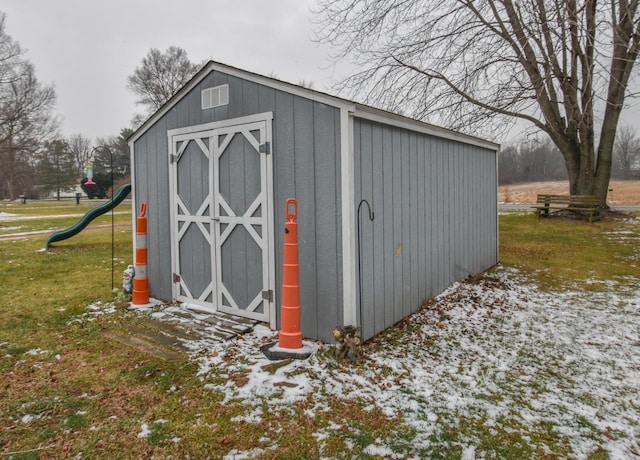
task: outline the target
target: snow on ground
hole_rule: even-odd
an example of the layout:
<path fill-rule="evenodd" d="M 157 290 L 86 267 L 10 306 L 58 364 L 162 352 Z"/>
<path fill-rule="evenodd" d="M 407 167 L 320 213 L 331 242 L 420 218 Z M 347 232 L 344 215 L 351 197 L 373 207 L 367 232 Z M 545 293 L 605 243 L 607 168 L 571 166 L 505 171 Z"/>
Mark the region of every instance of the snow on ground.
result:
<path fill-rule="evenodd" d="M 0 222 L 13 221 L 33 220 L 50 219 L 81 217 L 86 214 L 80 213 L 59 214 L 55 215 L 35 215 L 13 214 L 4 212 L 0 212 Z M 113 215 L 119 215 L 130 214 L 130 211 L 115 211 Z"/>
<path fill-rule="evenodd" d="M 2 231 L 5 232 L 15 231 L 19 230 L 23 228 L 23 226 L 2 226 Z M 0 222 L 2 219 L 2 213 L 0 213 Z"/>
<path fill-rule="evenodd" d="M 603 448 L 611 459 L 640 458 L 640 280 L 630 277 L 590 283 L 597 292 L 571 288 L 560 292 L 543 292 L 517 271 L 500 267 L 475 283 L 457 283 L 398 326 L 366 343 L 363 363 L 335 363 L 332 344 L 318 344 L 319 351 L 309 359 L 278 363 L 267 359 L 260 350 L 260 345 L 277 341 L 277 333 L 259 324 L 252 332 L 227 342 L 195 341 L 187 343 L 207 388 L 224 394 L 224 402 L 243 402 L 248 411 L 235 420 L 261 427 L 266 406 L 273 413 L 292 411 L 298 401 L 313 401 L 313 407 L 305 409 L 310 417 L 330 411 L 329 398 L 358 399 L 365 411 L 377 408 L 390 417 L 397 417 L 413 431 L 403 453 L 380 438 L 365 448 L 367 454 L 403 458 L 404 453 L 426 452 L 452 442 L 464 458 L 488 458 L 501 455 L 486 450 L 486 442 L 495 439 L 507 444 L 518 441 L 540 456 L 584 458 Z M 314 435 L 322 451 L 324 441 L 349 430 L 348 420 L 330 423 Z M 108 304 L 94 304 L 85 316 L 90 318 L 111 311 Z M 258 452 L 233 450 L 226 458 L 250 458 Z M 149 427 L 142 425 L 139 436 L 145 436 Z M 150 314 L 158 305 L 152 304 L 145 314 Z"/>
<path fill-rule="evenodd" d="M 212 372 L 229 375 L 246 372 L 245 380 L 229 379 L 224 386 L 209 384 L 210 389 L 224 392 L 226 400 L 240 400 L 253 409 L 243 420 L 259 425 L 264 403 L 277 410 L 312 395 L 316 405 L 309 415 L 327 410 L 327 394 L 343 398 L 358 398 L 371 408 L 377 407 L 390 416 L 401 416 L 416 433 L 411 443 L 413 449 L 426 449 L 441 436 L 446 427 L 456 427 L 464 420 L 471 420 L 492 432 L 522 429 L 524 441 L 542 452 L 553 453 L 553 446 L 544 445 L 550 433 L 571 447 L 572 457 L 585 458 L 601 446 L 608 451 L 611 458 L 635 458 L 640 451 L 640 295 L 638 280 L 627 279 L 610 285 L 606 292 L 573 291 L 544 293 L 514 271 L 500 269 L 476 284 L 457 283 L 404 323 L 404 332 L 393 344 L 383 335 L 366 346 L 364 365 L 346 363 L 330 365 L 329 345 L 321 346 L 319 353 L 304 361 L 294 361 L 274 370 L 258 349 L 261 344 L 276 340 L 275 333 L 260 325 L 254 332 L 231 342 L 202 346 L 195 355 L 202 377 Z M 471 433 L 463 441 L 462 452 L 466 457 L 483 456 L 478 439 Z M 378 441 L 367 448 L 367 452 L 391 455 L 389 449 Z M 548 436 L 534 437 L 526 434 L 545 429 Z M 315 436 L 320 442 L 333 432 L 325 430 Z"/>
<path fill-rule="evenodd" d="M 1 211 L 0 212 L 0 221 L 3 221 L 9 218 L 14 217 L 17 215 L 15 214 L 9 213 Z"/>

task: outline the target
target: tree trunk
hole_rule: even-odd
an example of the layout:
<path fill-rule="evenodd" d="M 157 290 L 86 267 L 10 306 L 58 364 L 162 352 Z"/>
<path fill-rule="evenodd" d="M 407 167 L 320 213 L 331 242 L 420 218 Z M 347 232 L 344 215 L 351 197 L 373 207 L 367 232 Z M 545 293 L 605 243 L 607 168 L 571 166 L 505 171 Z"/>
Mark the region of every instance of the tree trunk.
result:
<path fill-rule="evenodd" d="M 609 189 L 610 181 L 610 174 L 603 174 L 599 172 L 595 177 L 594 190 L 593 194 L 599 196 L 601 205 L 608 210 L 609 207 L 607 203 L 607 197 Z"/>
<path fill-rule="evenodd" d="M 611 175 L 612 167 L 613 146 L 615 138 L 615 127 L 617 123 L 617 119 L 605 122 L 598 148 L 598 154 L 595 153 L 593 142 L 581 142 L 577 139 L 569 144 L 562 139 L 553 139 L 558 146 L 562 147 L 561 152 L 564 157 L 569 179 L 569 190 L 571 195 L 595 195 L 600 197 L 601 205 L 607 207 L 606 202 Z"/>
<path fill-rule="evenodd" d="M 6 179 L 7 189 L 9 194 L 9 198 L 12 202 L 16 197 L 15 188 L 15 152 L 13 148 L 12 133 L 10 132 L 6 141 L 7 143 L 7 147 L 2 148 L 2 157 L 0 157 L 1 163 L 2 163 L 3 173 Z"/>
<path fill-rule="evenodd" d="M 572 172 L 568 167 L 569 175 L 569 190 L 571 195 L 593 195 L 595 187 L 595 176 L 588 168 L 580 167 Z"/>
<path fill-rule="evenodd" d="M 6 181 L 10 201 L 12 201 L 16 198 L 15 193 L 15 189 L 12 178 L 8 177 Z"/>
<path fill-rule="evenodd" d="M 611 176 L 613 160 L 613 152 L 617 128 L 620 115 L 620 110 L 613 110 L 609 109 L 607 114 L 603 122 L 598 150 L 596 170 L 596 176 L 594 186 L 594 194 L 600 196 L 602 206 L 607 207 L 606 199 L 608 193 Z"/>
<path fill-rule="evenodd" d="M 595 153 L 591 144 L 588 143 L 573 147 L 567 146 L 566 150 L 562 152 L 565 159 L 569 180 L 569 191 L 571 195 L 596 195 L 600 197 L 602 205 L 606 205 L 606 201 L 611 173 L 611 152 L 602 151 L 599 155 L 598 162 L 598 168 L 594 168 Z M 609 160 L 605 160 L 608 156 Z"/>
<path fill-rule="evenodd" d="M 569 179 L 569 190 L 571 195 L 595 195 L 600 197 L 601 203 L 605 207 L 609 187 L 611 172 L 610 165 L 608 171 L 604 168 L 595 173 L 593 173 L 591 168 L 580 165 L 572 165 L 572 162 L 566 162 Z"/>

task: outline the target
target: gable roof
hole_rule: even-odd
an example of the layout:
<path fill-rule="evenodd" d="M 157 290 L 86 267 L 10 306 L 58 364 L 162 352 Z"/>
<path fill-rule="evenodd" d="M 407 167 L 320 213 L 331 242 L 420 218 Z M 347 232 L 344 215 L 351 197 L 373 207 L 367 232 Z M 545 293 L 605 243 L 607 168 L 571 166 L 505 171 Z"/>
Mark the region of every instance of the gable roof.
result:
<path fill-rule="evenodd" d="M 209 61 L 181 88 L 137 129 L 131 135 L 126 141 L 131 144 L 139 138 L 154 124 L 169 111 L 210 73 L 216 71 L 233 76 L 265 86 L 299 96 L 331 106 L 346 110 L 355 117 L 391 125 L 437 137 L 444 138 L 478 146 L 497 151 L 500 146 L 496 143 L 417 120 L 370 106 L 290 83 L 244 70 L 214 61 Z"/>

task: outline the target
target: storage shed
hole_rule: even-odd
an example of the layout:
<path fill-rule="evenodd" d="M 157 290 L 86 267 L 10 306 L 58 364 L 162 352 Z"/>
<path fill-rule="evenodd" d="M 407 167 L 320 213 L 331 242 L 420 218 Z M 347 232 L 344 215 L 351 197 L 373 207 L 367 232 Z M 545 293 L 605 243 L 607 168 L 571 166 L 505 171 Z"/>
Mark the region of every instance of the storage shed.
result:
<path fill-rule="evenodd" d="M 498 262 L 497 187 L 497 144 L 215 62 L 210 62 L 130 137 L 134 217 L 143 201 L 147 201 L 148 225 L 148 272 L 150 295 L 159 299 L 181 302 L 208 311 L 223 311 L 266 322 L 274 329 L 278 329 L 286 198 L 295 197 L 299 202 L 298 219 L 302 332 L 305 337 L 331 341 L 334 327 L 344 324 L 362 324 L 364 337 L 368 339 L 404 318 L 455 281 L 484 271 Z"/>

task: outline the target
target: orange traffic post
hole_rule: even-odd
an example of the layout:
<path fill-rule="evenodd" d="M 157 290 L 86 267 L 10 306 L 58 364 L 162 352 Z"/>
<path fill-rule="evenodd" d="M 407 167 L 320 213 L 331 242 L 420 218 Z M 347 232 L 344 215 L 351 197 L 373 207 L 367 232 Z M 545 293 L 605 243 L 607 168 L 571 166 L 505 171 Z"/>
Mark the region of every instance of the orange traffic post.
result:
<path fill-rule="evenodd" d="M 298 210 L 298 201 L 290 197 L 286 202 L 286 215 L 284 244 L 281 304 L 281 328 L 279 332 L 279 342 L 264 344 L 260 348 L 267 358 L 271 360 L 292 359 L 308 359 L 318 348 L 311 342 L 302 342 L 299 273 L 298 250 L 298 227 L 296 222 Z"/>
<path fill-rule="evenodd" d="M 147 272 L 147 218 L 145 217 L 146 209 L 146 201 L 141 203 L 141 209 L 140 214 L 137 219 L 136 240 L 135 269 L 135 274 L 133 282 L 134 285 L 132 297 L 132 304 L 139 305 L 144 305 L 149 303 L 149 292 Z"/>
<path fill-rule="evenodd" d="M 300 325 L 300 296 L 298 250 L 298 227 L 296 222 L 298 207 L 297 199 L 289 198 L 286 202 L 286 215 L 283 262 L 283 277 L 281 311 L 281 329 L 279 333 L 279 348 L 296 349 L 302 348 L 302 335 Z"/>

